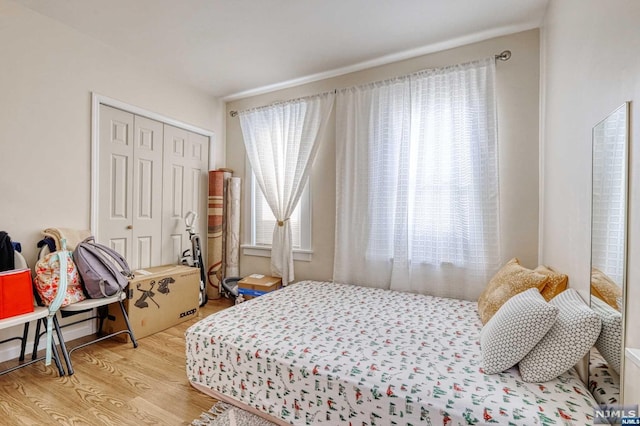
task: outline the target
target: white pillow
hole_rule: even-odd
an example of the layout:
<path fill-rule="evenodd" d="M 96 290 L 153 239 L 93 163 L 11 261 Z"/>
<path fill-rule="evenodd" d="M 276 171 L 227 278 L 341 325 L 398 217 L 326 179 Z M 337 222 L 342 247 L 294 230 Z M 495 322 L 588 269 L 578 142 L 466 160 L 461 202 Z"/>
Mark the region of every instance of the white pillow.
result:
<path fill-rule="evenodd" d="M 575 290 L 567 289 L 552 299 L 549 303 L 560 308 L 556 321 L 549 331 L 542 339 L 519 363 L 520 371 L 522 378 L 525 382 L 543 382 L 551 380 L 568 370 L 587 354 L 598 338 L 601 328 L 601 321 L 599 316 L 586 304 Z"/>
<path fill-rule="evenodd" d="M 601 332 L 595 344 L 597 349 L 607 362 L 611 368 L 620 374 L 620 364 L 622 353 L 622 314 L 608 305 L 597 297 L 591 297 L 591 307 L 600 317 L 602 324 Z"/>
<path fill-rule="evenodd" d="M 537 288 L 532 288 L 509 298 L 483 328 L 480 335 L 483 371 L 487 374 L 495 374 L 506 370 L 517 364 L 545 335 L 554 324 L 559 310 L 556 306 L 547 303 Z"/>

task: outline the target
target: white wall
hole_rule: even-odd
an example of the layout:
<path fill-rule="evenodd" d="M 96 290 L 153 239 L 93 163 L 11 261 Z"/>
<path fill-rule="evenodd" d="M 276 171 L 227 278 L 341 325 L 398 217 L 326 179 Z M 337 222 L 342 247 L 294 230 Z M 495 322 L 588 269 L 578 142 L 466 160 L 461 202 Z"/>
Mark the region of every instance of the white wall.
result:
<path fill-rule="evenodd" d="M 539 30 L 532 30 L 485 41 L 320 81 L 227 103 L 227 111 L 245 109 L 264 105 L 280 100 L 285 100 L 411 73 L 419 70 L 464 62 L 496 54 L 506 49 L 513 51 L 510 61 L 497 63 L 497 77 L 499 153 L 503 258 L 519 257 L 523 264 L 530 267 L 537 267 L 538 247 L 538 128 L 539 104 Z M 311 262 L 295 261 L 296 280 L 306 279 L 331 280 L 333 271 L 335 216 L 335 110 L 327 126 L 327 134 L 319 150 L 311 176 L 313 219 L 313 258 Z M 246 157 L 239 120 L 227 115 L 227 167 L 233 169 L 236 176 L 244 177 Z M 241 276 L 253 273 L 269 273 L 269 259 L 242 255 L 240 261 Z M 241 237 L 244 242 L 247 229 L 241 227 Z M 247 215 L 247 206 L 243 205 L 242 215 Z M 243 182 L 243 191 L 247 191 L 247 185 Z"/>
<path fill-rule="evenodd" d="M 95 92 L 162 115 L 215 132 L 214 151 L 217 166 L 224 164 L 224 139 L 223 102 L 178 82 L 154 68 L 83 35 L 68 27 L 7 0 L 0 0 L 0 158 L 2 162 L 0 169 L 0 229 L 8 232 L 14 241 L 21 241 L 28 263 L 33 266 L 36 255 L 35 245 L 43 229 L 53 226 L 88 229 L 90 218 L 90 142 L 91 93 Z"/>
<path fill-rule="evenodd" d="M 590 266 L 591 172 L 591 131 L 593 126 L 625 101 L 632 100 L 631 117 L 631 138 L 628 275 L 627 310 L 627 346 L 640 347 L 640 329 L 633 325 L 640 323 L 640 310 L 636 309 L 640 294 L 640 158 L 638 148 L 640 129 L 636 125 L 640 118 L 640 4 L 637 0 L 552 0 L 549 5 L 542 32 L 543 69 L 544 83 L 542 95 L 544 129 L 542 135 L 542 198 L 540 248 L 542 262 L 554 265 L 571 277 L 571 287 L 578 289 L 586 300 L 589 296 Z M 640 402 L 637 385 L 634 392 L 630 386 L 624 397 L 626 402 Z M 639 379 L 627 373 L 625 380 L 629 385 Z"/>

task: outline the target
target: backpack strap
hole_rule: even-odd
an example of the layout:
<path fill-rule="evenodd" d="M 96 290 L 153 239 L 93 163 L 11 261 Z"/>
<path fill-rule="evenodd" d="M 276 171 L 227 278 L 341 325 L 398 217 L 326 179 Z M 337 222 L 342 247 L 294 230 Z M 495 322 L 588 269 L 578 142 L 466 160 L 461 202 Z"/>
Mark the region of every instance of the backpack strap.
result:
<path fill-rule="evenodd" d="M 47 316 L 46 345 L 46 350 L 45 365 L 51 365 L 52 349 L 52 334 L 53 318 L 57 311 L 63 303 L 65 297 L 68 284 L 67 279 L 67 271 L 68 261 L 71 257 L 70 252 L 66 250 L 66 239 L 61 239 L 61 250 L 53 254 L 50 259 L 58 258 L 59 262 L 59 276 L 58 289 L 55 297 L 49 306 L 49 315 Z"/>
<path fill-rule="evenodd" d="M 93 236 L 84 239 L 82 243 L 86 244 L 97 249 L 101 251 L 105 254 L 110 258 L 116 261 L 122 270 L 120 273 L 129 278 L 133 277 L 129 266 L 125 258 L 121 254 L 107 246 L 100 244 L 96 242 Z"/>
<path fill-rule="evenodd" d="M 101 259 L 101 263 L 107 268 L 112 276 L 115 277 L 119 274 L 125 274 L 117 270 L 113 264 L 94 244 L 88 243 L 86 248 L 95 256 Z M 111 297 L 106 294 L 105 285 L 105 280 L 101 278 L 98 284 L 100 291 L 104 297 Z M 117 292 L 118 296 L 122 291 L 121 287 Z"/>

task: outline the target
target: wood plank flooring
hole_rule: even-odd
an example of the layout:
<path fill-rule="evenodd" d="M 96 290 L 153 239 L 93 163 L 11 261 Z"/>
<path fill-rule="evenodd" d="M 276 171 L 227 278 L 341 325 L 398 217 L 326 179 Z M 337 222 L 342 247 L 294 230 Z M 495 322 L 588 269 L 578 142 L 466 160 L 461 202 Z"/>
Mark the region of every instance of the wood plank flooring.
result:
<path fill-rule="evenodd" d="M 0 425 L 187 425 L 214 404 L 215 400 L 191 388 L 186 376 L 184 331 L 192 324 L 210 314 L 231 306 L 229 299 L 210 300 L 200 311 L 198 317 L 175 326 L 162 332 L 140 339 L 138 348 L 134 349 L 130 343 L 123 343 L 110 339 L 75 351 L 71 358 L 75 372 L 73 376 L 59 377 L 54 364 L 46 368 L 42 361 L 0 377 Z M 17 364 L 15 360 L 0 364 L 0 368 Z M 73 348 L 80 340 L 68 345 Z"/>

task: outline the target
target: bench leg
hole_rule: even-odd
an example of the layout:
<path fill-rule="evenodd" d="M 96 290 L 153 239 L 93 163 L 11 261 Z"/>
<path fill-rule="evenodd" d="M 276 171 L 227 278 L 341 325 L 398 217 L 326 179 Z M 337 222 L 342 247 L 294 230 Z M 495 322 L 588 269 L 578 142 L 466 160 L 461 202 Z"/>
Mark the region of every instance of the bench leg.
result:
<path fill-rule="evenodd" d="M 62 377 L 66 374 L 63 368 L 60 360 L 58 351 L 54 341 L 52 341 L 52 358 L 53 358 L 59 373 L 59 376 Z"/>
<path fill-rule="evenodd" d="M 34 335 L 34 340 L 32 356 L 32 360 L 35 360 L 37 357 L 38 347 L 41 334 L 41 324 L 44 319 L 39 319 L 37 322 L 35 336 Z"/>
<path fill-rule="evenodd" d="M 66 347 L 59 323 L 57 319 L 57 316 L 53 316 L 53 323 L 59 342 L 63 355 L 67 369 L 67 372 L 69 376 L 73 375 L 74 373 L 70 359 L 70 357 Z"/>
<path fill-rule="evenodd" d="M 21 341 L 21 349 L 19 357 L 19 361 L 24 361 L 26 347 L 28 335 L 29 327 L 29 322 L 24 323 L 23 334 Z"/>
<path fill-rule="evenodd" d="M 136 338 L 135 340 L 134 334 L 129 321 L 127 313 L 122 300 L 119 300 L 119 302 L 120 308 L 128 330 L 128 333 L 132 341 L 133 347 L 137 348 L 138 344 Z"/>

